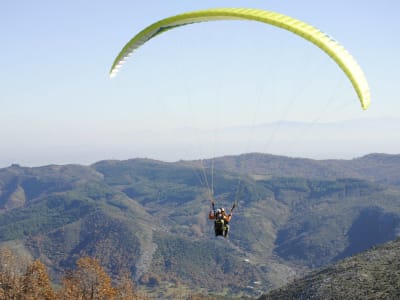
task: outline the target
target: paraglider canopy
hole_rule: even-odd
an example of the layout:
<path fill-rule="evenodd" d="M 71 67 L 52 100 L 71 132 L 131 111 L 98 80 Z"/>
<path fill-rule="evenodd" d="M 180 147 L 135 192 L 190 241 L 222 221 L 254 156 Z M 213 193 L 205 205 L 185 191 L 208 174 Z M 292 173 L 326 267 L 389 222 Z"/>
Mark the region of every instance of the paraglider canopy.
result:
<path fill-rule="evenodd" d="M 275 12 L 257 9 L 243 8 L 213 8 L 215 9 L 200 10 L 181 14 L 166 18 L 152 24 L 145 28 L 132 38 L 123 48 L 114 61 L 110 70 L 110 77 L 114 77 L 119 69 L 133 51 L 154 37 L 164 32 L 183 25 L 208 21 L 225 20 L 251 20 L 260 22 L 275 26 L 289 31 L 316 45 L 330 56 L 344 72 L 351 82 L 357 94 L 363 109 L 367 109 L 370 103 L 370 92 L 367 80 L 361 68 L 348 51 L 341 45 L 327 34 L 312 26 L 306 23 L 288 16 Z"/>

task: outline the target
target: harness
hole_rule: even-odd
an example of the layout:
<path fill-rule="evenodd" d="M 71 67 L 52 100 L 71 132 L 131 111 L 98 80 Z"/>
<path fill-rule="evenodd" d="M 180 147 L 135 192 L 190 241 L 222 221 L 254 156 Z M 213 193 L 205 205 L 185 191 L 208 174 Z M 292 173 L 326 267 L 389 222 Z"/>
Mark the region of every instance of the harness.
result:
<path fill-rule="evenodd" d="M 224 219 L 222 215 L 221 214 L 217 216 L 216 217 L 214 223 L 215 231 L 217 235 L 223 235 L 223 231 L 226 229 L 226 225 L 227 223 Z"/>
<path fill-rule="evenodd" d="M 218 215 L 215 219 L 215 227 L 217 228 L 221 228 L 222 230 L 224 223 L 225 225 L 225 221 L 222 215 Z"/>

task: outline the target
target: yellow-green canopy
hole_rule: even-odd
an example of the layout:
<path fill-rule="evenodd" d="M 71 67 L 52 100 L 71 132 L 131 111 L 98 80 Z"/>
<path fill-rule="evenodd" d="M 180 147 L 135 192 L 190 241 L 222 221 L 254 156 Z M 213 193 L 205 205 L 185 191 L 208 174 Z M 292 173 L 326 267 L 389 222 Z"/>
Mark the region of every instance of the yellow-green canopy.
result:
<path fill-rule="evenodd" d="M 257 9 L 241 8 L 217 8 L 211 9 L 189 12 L 166 18 L 150 25 L 141 31 L 130 40 L 124 47 L 115 59 L 110 71 L 110 77 L 115 76 L 118 70 L 124 62 L 132 53 L 136 49 L 155 36 L 173 28 L 184 25 L 201 22 L 221 20 L 250 20 L 257 21 L 272 25 L 292 32 L 311 42 L 327 53 L 339 66 L 344 72 L 350 80 L 359 98 L 363 109 L 367 109 L 370 103 L 370 93 L 368 83 L 362 70 L 358 64 L 348 51 L 335 40 L 325 33 L 314 27 L 306 23 L 285 15 L 275 12 Z"/>

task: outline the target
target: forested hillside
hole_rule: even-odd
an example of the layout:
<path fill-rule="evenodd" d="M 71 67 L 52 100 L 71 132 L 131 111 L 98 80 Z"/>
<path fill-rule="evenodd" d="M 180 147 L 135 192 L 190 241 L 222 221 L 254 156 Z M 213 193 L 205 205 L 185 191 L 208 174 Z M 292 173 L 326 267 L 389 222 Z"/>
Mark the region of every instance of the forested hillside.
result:
<path fill-rule="evenodd" d="M 276 299 L 384 299 L 399 299 L 400 295 L 400 239 L 396 240 L 374 248 L 314 272 L 280 289 L 275 290 L 259 298 L 259 300 Z"/>
<path fill-rule="evenodd" d="M 258 154 L 247 154 L 234 157 L 223 157 L 210 160 L 169 163 L 145 159 L 135 159 L 123 161 L 101 161 L 90 166 L 68 165 L 31 168 L 14 165 L 0 170 L 0 243 L 9 247 L 21 255 L 40 260 L 47 266 L 53 279 L 59 281 L 64 270 L 74 268 L 77 259 L 87 256 L 96 258 L 112 277 L 124 272 L 130 273 L 138 287 L 157 297 L 172 299 L 177 292 L 189 294 L 197 293 L 256 296 L 272 288 L 280 286 L 307 272 L 377 245 L 394 239 L 398 236 L 400 217 L 400 155 L 373 154 L 351 160 L 315 160 Z M 207 218 L 212 196 L 217 205 L 229 209 L 234 202 L 238 204 L 234 211 L 230 234 L 227 239 L 214 237 L 212 223 Z"/>

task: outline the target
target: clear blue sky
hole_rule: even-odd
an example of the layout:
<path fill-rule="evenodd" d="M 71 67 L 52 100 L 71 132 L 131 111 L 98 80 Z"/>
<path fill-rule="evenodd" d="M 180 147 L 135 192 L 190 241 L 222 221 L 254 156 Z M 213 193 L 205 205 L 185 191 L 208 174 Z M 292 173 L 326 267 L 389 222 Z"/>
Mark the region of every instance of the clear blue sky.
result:
<path fill-rule="evenodd" d="M 0 51 L 1 80 L 0 99 L 0 168 L 15 163 L 28 166 L 71 163 L 89 164 L 102 159 L 124 159 L 138 157 L 173 160 L 257 151 L 294 156 L 321 158 L 350 158 L 373 152 L 400 153 L 400 104 L 398 93 L 400 82 L 400 38 L 398 32 L 400 28 L 400 0 L 367 1 L 355 0 L 319 1 L 313 0 L 295 1 L 200 1 L 196 0 L 144 1 L 35 1 L 2 1 L 0 13 L 1 46 Z M 332 35 L 354 56 L 363 69 L 370 84 L 372 100 L 369 110 L 362 112 L 355 93 L 346 77 L 327 55 L 309 43 L 288 32 L 255 22 L 231 21 L 203 23 L 175 29 L 157 37 L 136 51 L 114 79 L 109 79 L 108 72 L 113 60 L 125 43 L 144 27 L 160 19 L 182 12 L 212 7 L 250 7 L 276 11 L 309 23 Z"/>

